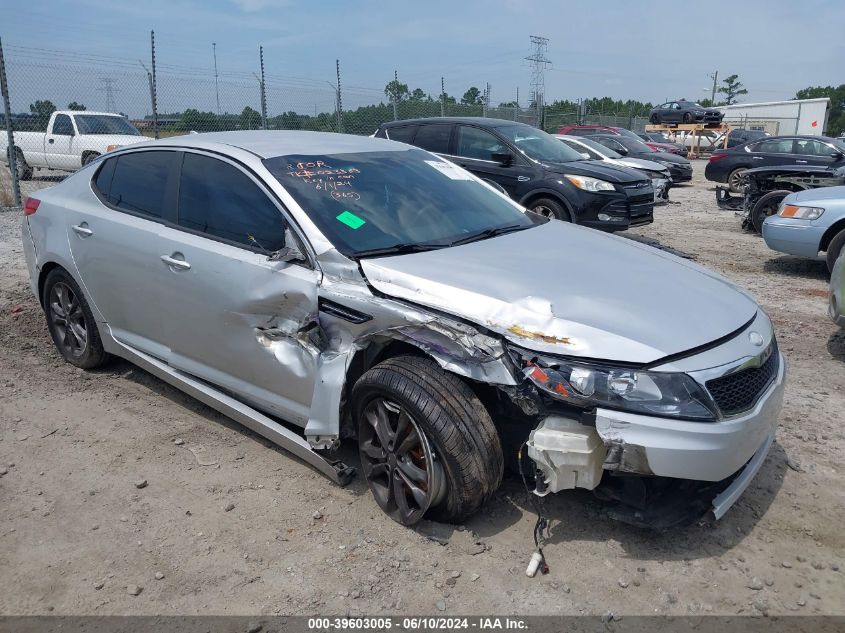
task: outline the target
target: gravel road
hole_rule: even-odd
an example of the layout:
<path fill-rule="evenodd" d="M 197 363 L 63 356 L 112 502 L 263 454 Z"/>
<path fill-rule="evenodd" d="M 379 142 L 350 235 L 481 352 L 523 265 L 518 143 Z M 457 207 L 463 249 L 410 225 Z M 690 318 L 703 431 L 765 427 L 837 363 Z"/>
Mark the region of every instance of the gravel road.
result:
<path fill-rule="evenodd" d="M 661 533 L 631 528 L 607 518 L 585 490 L 547 497 L 553 537 L 545 550 L 552 572 L 530 580 L 523 573 L 533 548 L 530 503 L 517 478 L 509 476 L 490 504 L 464 527 L 429 524 L 408 530 L 383 517 L 360 478 L 345 489 L 337 487 L 294 458 L 139 369 L 119 360 L 101 371 L 83 372 L 61 362 L 49 339 L 41 311 L 30 294 L 20 245 L 18 212 L 0 212 L 0 524 L 0 614 L 486 614 L 845 614 L 845 475 L 842 464 L 845 411 L 845 336 L 826 317 L 827 274 L 823 263 L 798 260 L 769 251 L 760 238 L 740 231 L 734 214 L 716 209 L 712 186 L 701 179 L 704 163 L 695 161 L 696 181 L 672 191 L 673 204 L 657 209 L 655 223 L 630 233 L 688 253 L 751 292 L 773 318 L 790 368 L 785 404 L 775 445 L 755 482 L 722 521 Z M 352 447 L 344 447 L 346 461 L 358 463 Z"/>

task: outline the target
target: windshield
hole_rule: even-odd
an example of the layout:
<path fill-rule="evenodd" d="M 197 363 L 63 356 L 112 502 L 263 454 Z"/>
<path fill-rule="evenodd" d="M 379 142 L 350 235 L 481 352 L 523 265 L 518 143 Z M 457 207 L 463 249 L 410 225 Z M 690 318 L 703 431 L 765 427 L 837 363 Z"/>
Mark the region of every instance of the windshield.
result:
<path fill-rule="evenodd" d="M 642 140 L 635 138 L 622 137 L 615 139 L 628 149 L 631 153 L 651 153 L 655 152 L 645 144 Z"/>
<path fill-rule="evenodd" d="M 341 253 L 351 257 L 370 251 L 417 245 L 422 248 L 446 247 L 457 241 L 466 241 L 492 229 L 518 230 L 534 226 L 535 222 L 514 204 L 475 180 L 465 171 L 451 163 L 418 149 L 404 151 L 388 151 L 326 155 L 302 155 L 282 156 L 264 160 L 264 165 L 295 199 L 321 231 Z"/>
<path fill-rule="evenodd" d="M 622 155 L 607 147 L 591 139 L 582 137 L 578 140 L 592 150 L 597 153 L 608 158 L 615 159 L 622 158 Z"/>
<path fill-rule="evenodd" d="M 76 124 L 80 134 L 97 135 L 104 135 L 108 134 L 121 135 L 141 136 L 141 134 L 126 118 L 118 116 L 100 115 L 75 115 Z"/>
<path fill-rule="evenodd" d="M 511 142 L 527 156 L 537 161 L 554 163 L 578 161 L 586 160 L 579 153 L 549 134 L 526 125 L 514 125 L 494 128 L 497 132 Z"/>
<path fill-rule="evenodd" d="M 690 108 L 699 109 L 705 109 L 700 104 L 693 102 L 686 102 L 686 107 Z"/>
<path fill-rule="evenodd" d="M 616 128 L 619 134 L 619 135 L 630 138 L 637 139 L 639 138 L 637 134 L 630 130 L 623 128 Z"/>

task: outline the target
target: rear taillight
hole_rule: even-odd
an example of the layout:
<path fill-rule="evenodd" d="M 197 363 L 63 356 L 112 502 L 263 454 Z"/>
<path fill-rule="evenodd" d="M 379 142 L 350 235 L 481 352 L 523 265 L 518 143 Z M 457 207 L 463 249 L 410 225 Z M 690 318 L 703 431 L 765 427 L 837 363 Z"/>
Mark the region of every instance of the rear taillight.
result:
<path fill-rule="evenodd" d="M 40 204 L 40 200 L 32 197 L 28 197 L 25 202 L 24 207 L 24 215 L 30 215 L 34 214 L 37 210 Z"/>
<path fill-rule="evenodd" d="M 714 153 L 710 156 L 709 160 L 710 164 L 718 161 L 729 156 L 727 153 Z"/>

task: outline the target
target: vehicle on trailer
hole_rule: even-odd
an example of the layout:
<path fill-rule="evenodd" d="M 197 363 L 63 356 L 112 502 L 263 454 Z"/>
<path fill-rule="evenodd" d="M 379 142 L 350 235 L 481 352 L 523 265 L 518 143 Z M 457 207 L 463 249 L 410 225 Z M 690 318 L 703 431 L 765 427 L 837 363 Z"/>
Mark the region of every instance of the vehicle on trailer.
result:
<path fill-rule="evenodd" d="M 792 193 L 824 187 L 833 187 L 845 185 L 845 165 L 837 168 L 829 167 L 784 165 L 786 166 L 764 167 L 745 170 L 741 176 L 742 196 L 731 196 L 727 187 L 716 187 L 716 198 L 718 206 L 735 210 L 742 220 L 742 228 L 760 233 L 767 218 L 776 214 L 785 198 Z"/>
<path fill-rule="evenodd" d="M 830 272 L 845 247 L 845 186 L 832 186 L 799 191 L 785 196 L 780 203 L 775 214 L 766 218 L 762 225 L 762 233 L 767 246 L 773 250 L 792 255 L 813 259 L 824 257 Z"/>
<path fill-rule="evenodd" d="M 841 328 L 845 329 L 845 252 L 841 252 L 837 260 L 831 273 L 830 286 L 829 313 L 832 320 Z"/>
<path fill-rule="evenodd" d="M 643 140 L 651 149 L 681 155 L 685 157 L 688 155 L 688 149 L 680 144 L 671 142 L 665 140 L 649 140 L 645 141 L 641 136 L 631 130 L 619 127 L 599 125 L 569 125 L 558 128 L 556 134 L 572 136 L 589 136 L 613 134 Z"/>
<path fill-rule="evenodd" d="M 20 180 L 31 180 L 34 169 L 49 169 L 63 171 L 73 171 L 113 149 L 147 140 L 123 115 L 104 112 L 78 111 L 55 111 L 49 117 L 45 131 L 14 131 L 15 166 Z M 11 165 L 7 134 L 0 134 L 0 155 L 7 164 Z M 13 126 L 16 119 L 12 118 Z"/>
<path fill-rule="evenodd" d="M 679 99 L 681 100 L 664 103 L 651 109 L 649 119 L 652 124 L 662 124 L 677 123 L 692 124 L 696 123 L 717 124 L 721 122 L 724 115 L 720 110 L 713 108 L 706 108 L 697 103 Z"/>
<path fill-rule="evenodd" d="M 734 193 L 741 192 L 741 174 L 746 170 L 753 168 L 785 165 L 835 167 L 845 165 L 845 142 L 828 137 L 794 136 L 773 136 L 724 149 L 715 150 L 710 157 L 705 169 L 705 179 L 715 182 L 728 184 L 730 191 Z"/>
<path fill-rule="evenodd" d="M 610 164 L 636 169 L 650 178 L 654 189 L 655 202 L 668 201 L 672 180 L 668 168 L 657 162 L 623 156 L 587 137 L 577 137 L 562 135 L 554 135 L 561 141 L 588 159 L 601 161 Z"/>
<path fill-rule="evenodd" d="M 745 490 L 764 461 L 774 437 L 784 389 L 785 366 L 770 318 L 749 295 L 712 271 L 640 243 L 532 214 L 464 169 L 425 150 L 383 139 L 313 132 L 243 131 L 180 136 L 116 150 L 26 201 L 22 223 L 24 251 L 33 291 L 43 307 L 50 335 L 64 360 L 85 370 L 99 367 L 112 355 L 125 358 L 290 451 L 342 485 L 354 474 L 333 452 L 344 438 L 356 438 L 363 474 L 378 505 L 394 520 L 409 526 L 424 517 L 460 523 L 477 511 L 499 486 L 506 460 L 526 465 L 540 495 L 578 487 L 603 491 L 622 517 L 635 523 L 668 526 L 707 514 L 720 518 Z"/>
<path fill-rule="evenodd" d="M 674 183 L 685 182 L 692 179 L 693 168 L 689 160 L 681 156 L 666 152 L 655 151 L 638 138 L 632 138 L 624 136 L 604 135 L 593 135 L 593 140 L 623 156 L 657 162 L 669 169 Z"/>
<path fill-rule="evenodd" d="M 654 191 L 650 179 L 640 172 L 624 167 L 597 163 L 587 159 L 545 132 L 528 125 L 507 120 L 468 117 L 464 118 L 432 118 L 396 121 L 382 124 L 375 136 L 404 142 L 438 154 L 478 176 L 504 189 L 508 195 L 530 210 L 550 218 L 567 221 L 605 231 L 619 231 L 653 222 Z"/>

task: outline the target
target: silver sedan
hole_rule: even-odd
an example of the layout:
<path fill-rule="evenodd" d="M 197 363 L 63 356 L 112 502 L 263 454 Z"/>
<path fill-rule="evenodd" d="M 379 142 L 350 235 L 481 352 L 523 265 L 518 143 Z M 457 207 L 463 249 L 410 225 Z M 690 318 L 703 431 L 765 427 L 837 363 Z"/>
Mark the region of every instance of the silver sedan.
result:
<path fill-rule="evenodd" d="M 639 243 L 533 215 L 466 171 L 426 151 L 388 140 L 319 133 L 259 131 L 188 135 L 113 151 L 25 203 L 22 230 L 32 289 L 43 306 L 52 340 L 66 361 L 84 369 L 98 367 L 114 354 L 134 363 L 289 450 L 342 485 L 354 474 L 334 452 L 344 437 L 357 440 L 363 474 L 378 505 L 397 522 L 410 525 L 424 516 L 457 523 L 476 512 L 499 486 L 506 460 L 527 467 L 537 496 L 572 488 L 605 489 L 632 521 L 671 525 L 710 512 L 719 518 L 749 485 L 774 439 L 786 371 L 770 320 L 752 298 L 715 273 Z"/>

